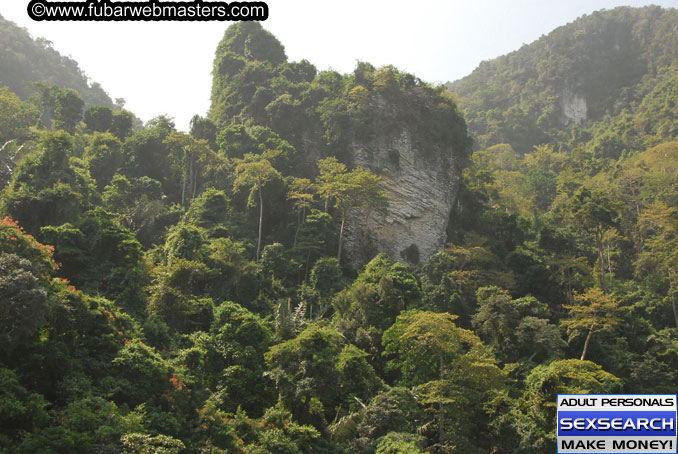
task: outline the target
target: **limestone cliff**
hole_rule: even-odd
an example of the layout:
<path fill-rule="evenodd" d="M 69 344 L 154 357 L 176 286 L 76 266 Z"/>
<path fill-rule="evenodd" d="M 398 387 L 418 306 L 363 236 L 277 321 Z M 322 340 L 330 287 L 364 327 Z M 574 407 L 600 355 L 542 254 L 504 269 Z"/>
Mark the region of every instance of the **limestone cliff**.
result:
<path fill-rule="evenodd" d="M 563 118 L 562 121 L 566 125 L 572 122 L 579 125 L 587 119 L 587 112 L 588 108 L 586 99 L 569 88 L 562 89 L 560 100 Z"/>
<path fill-rule="evenodd" d="M 461 169 L 470 144 L 463 119 L 459 116 L 453 101 L 428 87 L 410 83 L 391 91 L 373 90 L 363 109 L 363 122 L 356 126 L 349 147 L 351 164 L 372 170 L 383 178 L 382 187 L 386 192 L 389 204 L 386 214 L 371 213 L 364 210 L 355 210 L 350 213 L 345 234 L 345 255 L 354 266 L 362 265 L 381 252 L 387 253 L 392 259 L 412 264 L 423 262 L 444 247 L 449 216 L 457 195 L 461 178 Z"/>
<path fill-rule="evenodd" d="M 385 252 L 395 260 L 415 264 L 422 262 L 444 247 L 450 211 L 456 198 L 461 175 L 456 166 L 441 158 L 441 153 L 423 152 L 414 146 L 410 131 L 404 130 L 399 135 L 379 137 L 370 153 L 364 145 L 355 145 L 352 151 L 355 165 L 370 169 L 383 177 L 382 187 L 387 191 L 389 203 L 387 215 L 371 214 L 367 217 L 365 212 L 356 210 L 352 212 L 347 225 L 345 244 L 346 256 L 355 265 L 363 264 L 379 252 Z"/>

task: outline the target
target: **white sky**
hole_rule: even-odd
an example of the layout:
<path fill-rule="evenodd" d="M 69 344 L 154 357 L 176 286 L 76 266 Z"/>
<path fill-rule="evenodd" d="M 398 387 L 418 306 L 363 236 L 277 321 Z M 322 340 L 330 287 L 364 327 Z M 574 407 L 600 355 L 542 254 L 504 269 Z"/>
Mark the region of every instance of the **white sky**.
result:
<path fill-rule="evenodd" d="M 640 6 L 655 4 L 665 7 L 678 7 L 678 0 L 427 0 L 413 1 L 391 0 L 268 0 L 270 15 L 263 25 L 282 42 L 291 61 L 307 59 L 320 70 L 332 68 L 343 73 L 352 72 L 358 59 L 378 66 L 390 63 L 431 83 L 451 82 L 468 74 L 481 62 L 512 51 L 583 15 L 603 8 L 610 9 L 619 5 Z M 90 78 L 100 83 L 113 99 L 121 97 L 127 100 L 126 107 L 145 121 L 160 114 L 167 114 L 175 118 L 178 129 L 187 130 L 190 118 L 196 113 L 204 115 L 209 108 L 213 52 L 230 22 L 176 22 L 162 23 L 140 22 L 34 22 L 26 14 L 27 0 L 0 0 L 0 14 L 28 29 L 33 37 L 43 37 L 53 42 L 56 50 L 75 59 Z"/>

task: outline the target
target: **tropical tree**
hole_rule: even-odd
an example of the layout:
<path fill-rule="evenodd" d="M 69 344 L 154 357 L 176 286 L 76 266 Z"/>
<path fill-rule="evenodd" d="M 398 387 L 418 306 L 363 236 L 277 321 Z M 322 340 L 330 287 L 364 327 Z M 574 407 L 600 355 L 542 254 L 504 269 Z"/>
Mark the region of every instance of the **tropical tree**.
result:
<path fill-rule="evenodd" d="M 88 129 L 94 132 L 105 132 L 110 130 L 113 120 L 113 113 L 110 107 L 106 106 L 92 106 L 85 111 L 83 120 Z"/>
<path fill-rule="evenodd" d="M 319 187 L 318 192 L 325 201 L 326 212 L 330 200 L 334 200 L 334 206 L 340 213 L 341 218 L 340 225 L 337 258 L 340 262 L 343 247 L 345 220 L 350 209 L 359 207 L 366 210 L 366 229 L 370 213 L 374 209 L 384 212 L 388 204 L 386 192 L 380 189 L 381 177 L 366 169 L 357 168 L 348 173 L 345 165 L 333 157 L 318 160 L 319 175 L 316 181 Z"/>
<path fill-rule="evenodd" d="M 135 119 L 134 115 L 128 111 L 124 110 L 113 112 L 110 132 L 121 140 L 123 140 L 129 135 L 133 128 Z"/>
<path fill-rule="evenodd" d="M 83 157 L 88 167 L 90 174 L 96 181 L 99 190 L 103 189 L 106 185 L 110 184 L 113 177 L 123 166 L 126 160 L 125 155 L 122 149 L 122 144 L 118 138 L 109 133 L 104 133 L 96 132 L 91 136 L 89 145 L 86 149 Z"/>
<path fill-rule="evenodd" d="M 659 201 L 648 206 L 641 214 L 638 221 L 639 230 L 644 238 L 641 251 L 636 262 L 636 271 L 638 275 L 653 276 L 660 281 L 664 280 L 667 296 L 670 298 L 676 327 L 678 328 L 678 306 L 676 299 L 678 292 L 678 208 L 674 206 L 670 207 L 663 202 Z"/>
<path fill-rule="evenodd" d="M 616 226 L 617 219 L 619 208 L 618 204 L 605 194 L 599 191 L 591 190 L 582 187 L 574 196 L 570 203 L 570 211 L 574 224 L 593 235 L 598 255 L 598 264 L 601 285 L 605 293 L 609 292 L 606 277 L 604 251 L 604 242 L 605 234 L 608 229 Z"/>
<path fill-rule="evenodd" d="M 317 323 L 308 325 L 297 337 L 273 346 L 265 356 L 266 362 L 269 367 L 268 375 L 273 379 L 284 403 L 303 422 L 311 423 L 319 428 L 324 428 L 326 421 L 336 417 L 342 406 L 346 409 L 356 404 L 356 398 L 361 401 L 367 400 L 380 388 L 380 381 L 375 374 L 374 370 L 365 359 L 366 353 L 356 347 L 346 343 L 345 339 L 337 329 Z"/>
<path fill-rule="evenodd" d="M 187 134 L 176 132 L 172 132 L 165 138 L 164 142 L 175 156 L 175 166 L 179 167 L 178 171 L 182 174 L 181 205 L 186 207 L 197 194 L 198 184 L 200 173 L 200 164 L 210 157 L 212 152 L 207 141 L 202 139 L 197 139 Z"/>
<path fill-rule="evenodd" d="M 556 433 L 555 429 L 557 398 L 557 394 L 585 394 L 608 393 L 618 390 L 621 382 L 618 378 L 602 369 L 602 367 L 590 361 L 585 361 L 574 359 L 552 361 L 548 364 L 537 366 L 529 374 L 525 380 L 525 388 L 521 396 L 513 406 L 510 417 L 513 421 L 513 426 L 520 436 L 520 448 L 519 452 L 544 454 L 553 453 L 556 447 Z"/>
<path fill-rule="evenodd" d="M 54 113 L 55 117 L 54 127 L 58 129 L 62 129 L 72 134 L 75 132 L 75 128 L 82 119 L 83 115 L 84 102 L 78 93 L 74 90 L 70 89 L 66 89 L 59 92 L 56 96 Z"/>
<path fill-rule="evenodd" d="M 292 177 L 290 180 L 287 199 L 292 201 L 298 213 L 298 221 L 294 239 L 293 247 L 296 248 L 299 233 L 306 216 L 306 211 L 311 209 L 315 201 L 316 186 L 309 179 Z"/>
<path fill-rule="evenodd" d="M 201 140 L 206 140 L 211 148 L 215 151 L 217 149 L 216 136 L 217 132 L 216 127 L 212 121 L 206 118 L 203 118 L 196 114 L 190 121 L 190 135 L 196 139 Z"/>
<path fill-rule="evenodd" d="M 34 105 L 28 102 L 24 102 L 15 94 L 10 91 L 5 86 L 0 89 L 0 149 L 7 141 L 14 140 L 18 140 L 23 141 L 28 134 L 28 128 L 35 125 L 39 118 L 40 113 Z"/>
<path fill-rule="evenodd" d="M 185 449 L 185 445 L 181 441 L 165 435 L 159 435 L 152 437 L 148 435 L 139 433 L 130 433 L 122 436 L 121 440 L 123 445 L 123 450 L 124 454 L 179 454 Z"/>
<path fill-rule="evenodd" d="M 235 173 L 236 177 L 233 184 L 233 191 L 236 192 L 243 187 L 248 187 L 250 190 L 248 198 L 248 206 L 254 205 L 254 198 L 257 193 L 259 202 L 259 217 L 256 259 L 258 261 L 260 257 L 263 219 L 264 213 L 264 203 L 263 190 L 266 185 L 272 181 L 282 179 L 282 175 L 271 165 L 270 160 L 276 157 L 280 153 L 276 151 L 270 150 L 262 154 L 246 154 L 243 159 L 236 159 Z"/>
<path fill-rule="evenodd" d="M 36 150 L 28 154 L 16 168 L 13 179 L 2 198 L 2 211 L 21 223 L 30 232 L 36 235 L 40 227 L 47 225 L 57 225 L 73 221 L 90 206 L 94 197 L 94 186 L 87 171 L 71 162 L 74 144 L 70 135 L 62 131 L 44 133 Z"/>
<path fill-rule="evenodd" d="M 548 319 L 549 313 L 546 305 L 531 296 L 513 299 L 508 292 L 497 287 L 483 287 L 477 290 L 478 309 L 472 320 L 476 334 L 484 341 L 494 349 L 498 357 L 505 361 L 513 361 L 524 358 L 534 359 L 539 355 L 548 356 L 556 356 L 566 345 L 562 337 L 558 326 L 550 323 Z"/>
<path fill-rule="evenodd" d="M 584 293 L 575 295 L 575 304 L 563 306 L 570 312 L 570 318 L 562 321 L 563 325 L 566 327 L 571 338 L 581 332 L 587 331 L 587 335 L 580 360 L 584 362 L 592 336 L 595 331 L 605 331 L 610 330 L 617 326 L 621 320 L 621 316 L 626 312 L 628 308 L 620 306 L 620 301 L 611 293 L 605 293 L 599 288 L 588 288 Z"/>
<path fill-rule="evenodd" d="M 393 326 L 384 333 L 383 340 L 386 355 L 391 356 L 390 367 L 400 371 L 402 384 L 413 386 L 421 404 L 434 407 L 436 416 L 437 441 L 440 448 L 449 447 L 451 443 L 466 452 L 482 452 L 481 422 L 485 417 L 483 406 L 495 393 L 503 388 L 505 373 L 497 367 L 495 359 L 489 350 L 473 332 L 457 327 L 453 320 L 457 318 L 453 314 L 409 311 L 400 315 Z"/>

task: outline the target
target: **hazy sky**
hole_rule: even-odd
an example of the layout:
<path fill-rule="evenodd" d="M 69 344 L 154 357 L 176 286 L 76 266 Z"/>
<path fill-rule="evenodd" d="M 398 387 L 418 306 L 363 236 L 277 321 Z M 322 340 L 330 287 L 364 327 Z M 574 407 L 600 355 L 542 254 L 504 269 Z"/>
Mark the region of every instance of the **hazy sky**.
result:
<path fill-rule="evenodd" d="M 332 68 L 343 73 L 352 71 L 358 59 L 377 65 L 391 64 L 434 84 L 455 80 L 468 74 L 482 61 L 513 51 L 557 27 L 595 10 L 623 5 L 640 6 L 655 4 L 665 7 L 678 7 L 678 0 L 645 1 L 641 0 L 452 0 L 445 1 L 355 0 L 332 1 L 319 0 L 267 0 L 271 16 L 262 24 L 281 41 L 290 60 L 297 61 L 306 58 L 320 70 Z M 129 109 L 145 121 L 160 114 L 168 114 L 176 119 L 177 127 L 185 130 L 191 117 L 197 113 L 204 115 L 209 107 L 212 62 L 215 49 L 230 22 L 110 23 L 34 22 L 26 14 L 27 0 L 1 0 L 0 14 L 26 28 L 35 37 L 43 37 L 53 42 L 58 51 L 75 59 L 91 79 L 99 82 L 112 98 L 125 97 Z"/>

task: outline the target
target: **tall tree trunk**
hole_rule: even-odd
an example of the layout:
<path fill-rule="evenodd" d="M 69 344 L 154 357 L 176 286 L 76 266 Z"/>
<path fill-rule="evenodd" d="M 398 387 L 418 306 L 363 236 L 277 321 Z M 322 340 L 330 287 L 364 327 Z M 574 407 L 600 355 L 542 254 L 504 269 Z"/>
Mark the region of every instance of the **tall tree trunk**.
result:
<path fill-rule="evenodd" d="M 580 360 L 584 362 L 585 358 L 593 332 L 595 323 L 594 321 L 589 329 L 589 331 L 586 339 L 585 342 L 582 354 Z"/>
<path fill-rule="evenodd" d="M 369 219 L 371 214 L 372 208 L 368 205 L 366 209 L 365 224 L 365 226 L 363 234 L 363 242 L 362 246 L 363 248 L 367 248 L 368 244 L 369 232 Z"/>
<path fill-rule="evenodd" d="M 599 230 L 596 234 L 596 245 L 598 250 L 599 260 L 600 273 L 601 283 L 602 288 L 605 294 L 609 293 L 605 275 L 604 254 L 602 240 L 602 234 L 603 236 L 602 228 L 599 228 Z"/>
<path fill-rule="evenodd" d="M 345 210 L 342 210 L 342 216 L 340 228 L 339 243 L 338 248 L 337 259 L 340 264 L 341 261 L 342 250 L 343 244 L 343 236 L 345 221 Z"/>
<path fill-rule="evenodd" d="M 257 263 L 260 257 L 260 253 L 262 233 L 263 215 L 263 204 L 262 187 L 258 188 L 260 207 L 259 221 L 258 236 L 257 247 L 256 258 Z"/>
<path fill-rule="evenodd" d="M 574 301 L 572 287 L 571 281 L 571 277 L 570 273 L 566 270 L 565 272 L 566 280 L 566 295 L 568 302 L 569 305 L 572 305 Z"/>
<path fill-rule="evenodd" d="M 195 161 L 195 153 L 193 154 L 192 175 L 193 183 L 191 199 L 195 198 L 197 190 L 197 183 L 198 173 L 197 164 Z"/>
<path fill-rule="evenodd" d="M 439 444 L 442 446 L 444 442 L 444 422 L 443 405 L 442 400 L 439 405 L 438 424 L 438 432 Z M 442 383 L 444 378 L 443 371 L 443 354 L 441 349 L 439 352 L 439 376 Z"/>
<path fill-rule="evenodd" d="M 185 205 L 185 195 L 186 191 L 188 168 L 187 170 L 188 164 L 188 154 L 184 149 L 185 157 L 185 163 L 183 179 L 182 184 L 181 205 L 183 208 Z"/>
<path fill-rule="evenodd" d="M 193 185 L 194 174 L 193 163 L 193 153 L 189 153 L 189 163 L 188 170 L 189 168 L 188 181 L 188 185 L 189 191 L 190 191 Z M 190 197 L 188 199 L 190 202 Z"/>
<path fill-rule="evenodd" d="M 305 207 L 303 207 L 302 212 L 301 210 L 298 214 L 298 224 L 295 233 L 293 245 L 293 249 L 296 248 L 299 233 L 303 222 L 305 218 Z"/>
<path fill-rule="evenodd" d="M 304 278 L 304 284 L 306 283 L 308 279 L 309 267 L 311 251 L 311 250 L 310 246 L 307 251 L 307 255 L 306 260 Z"/>

